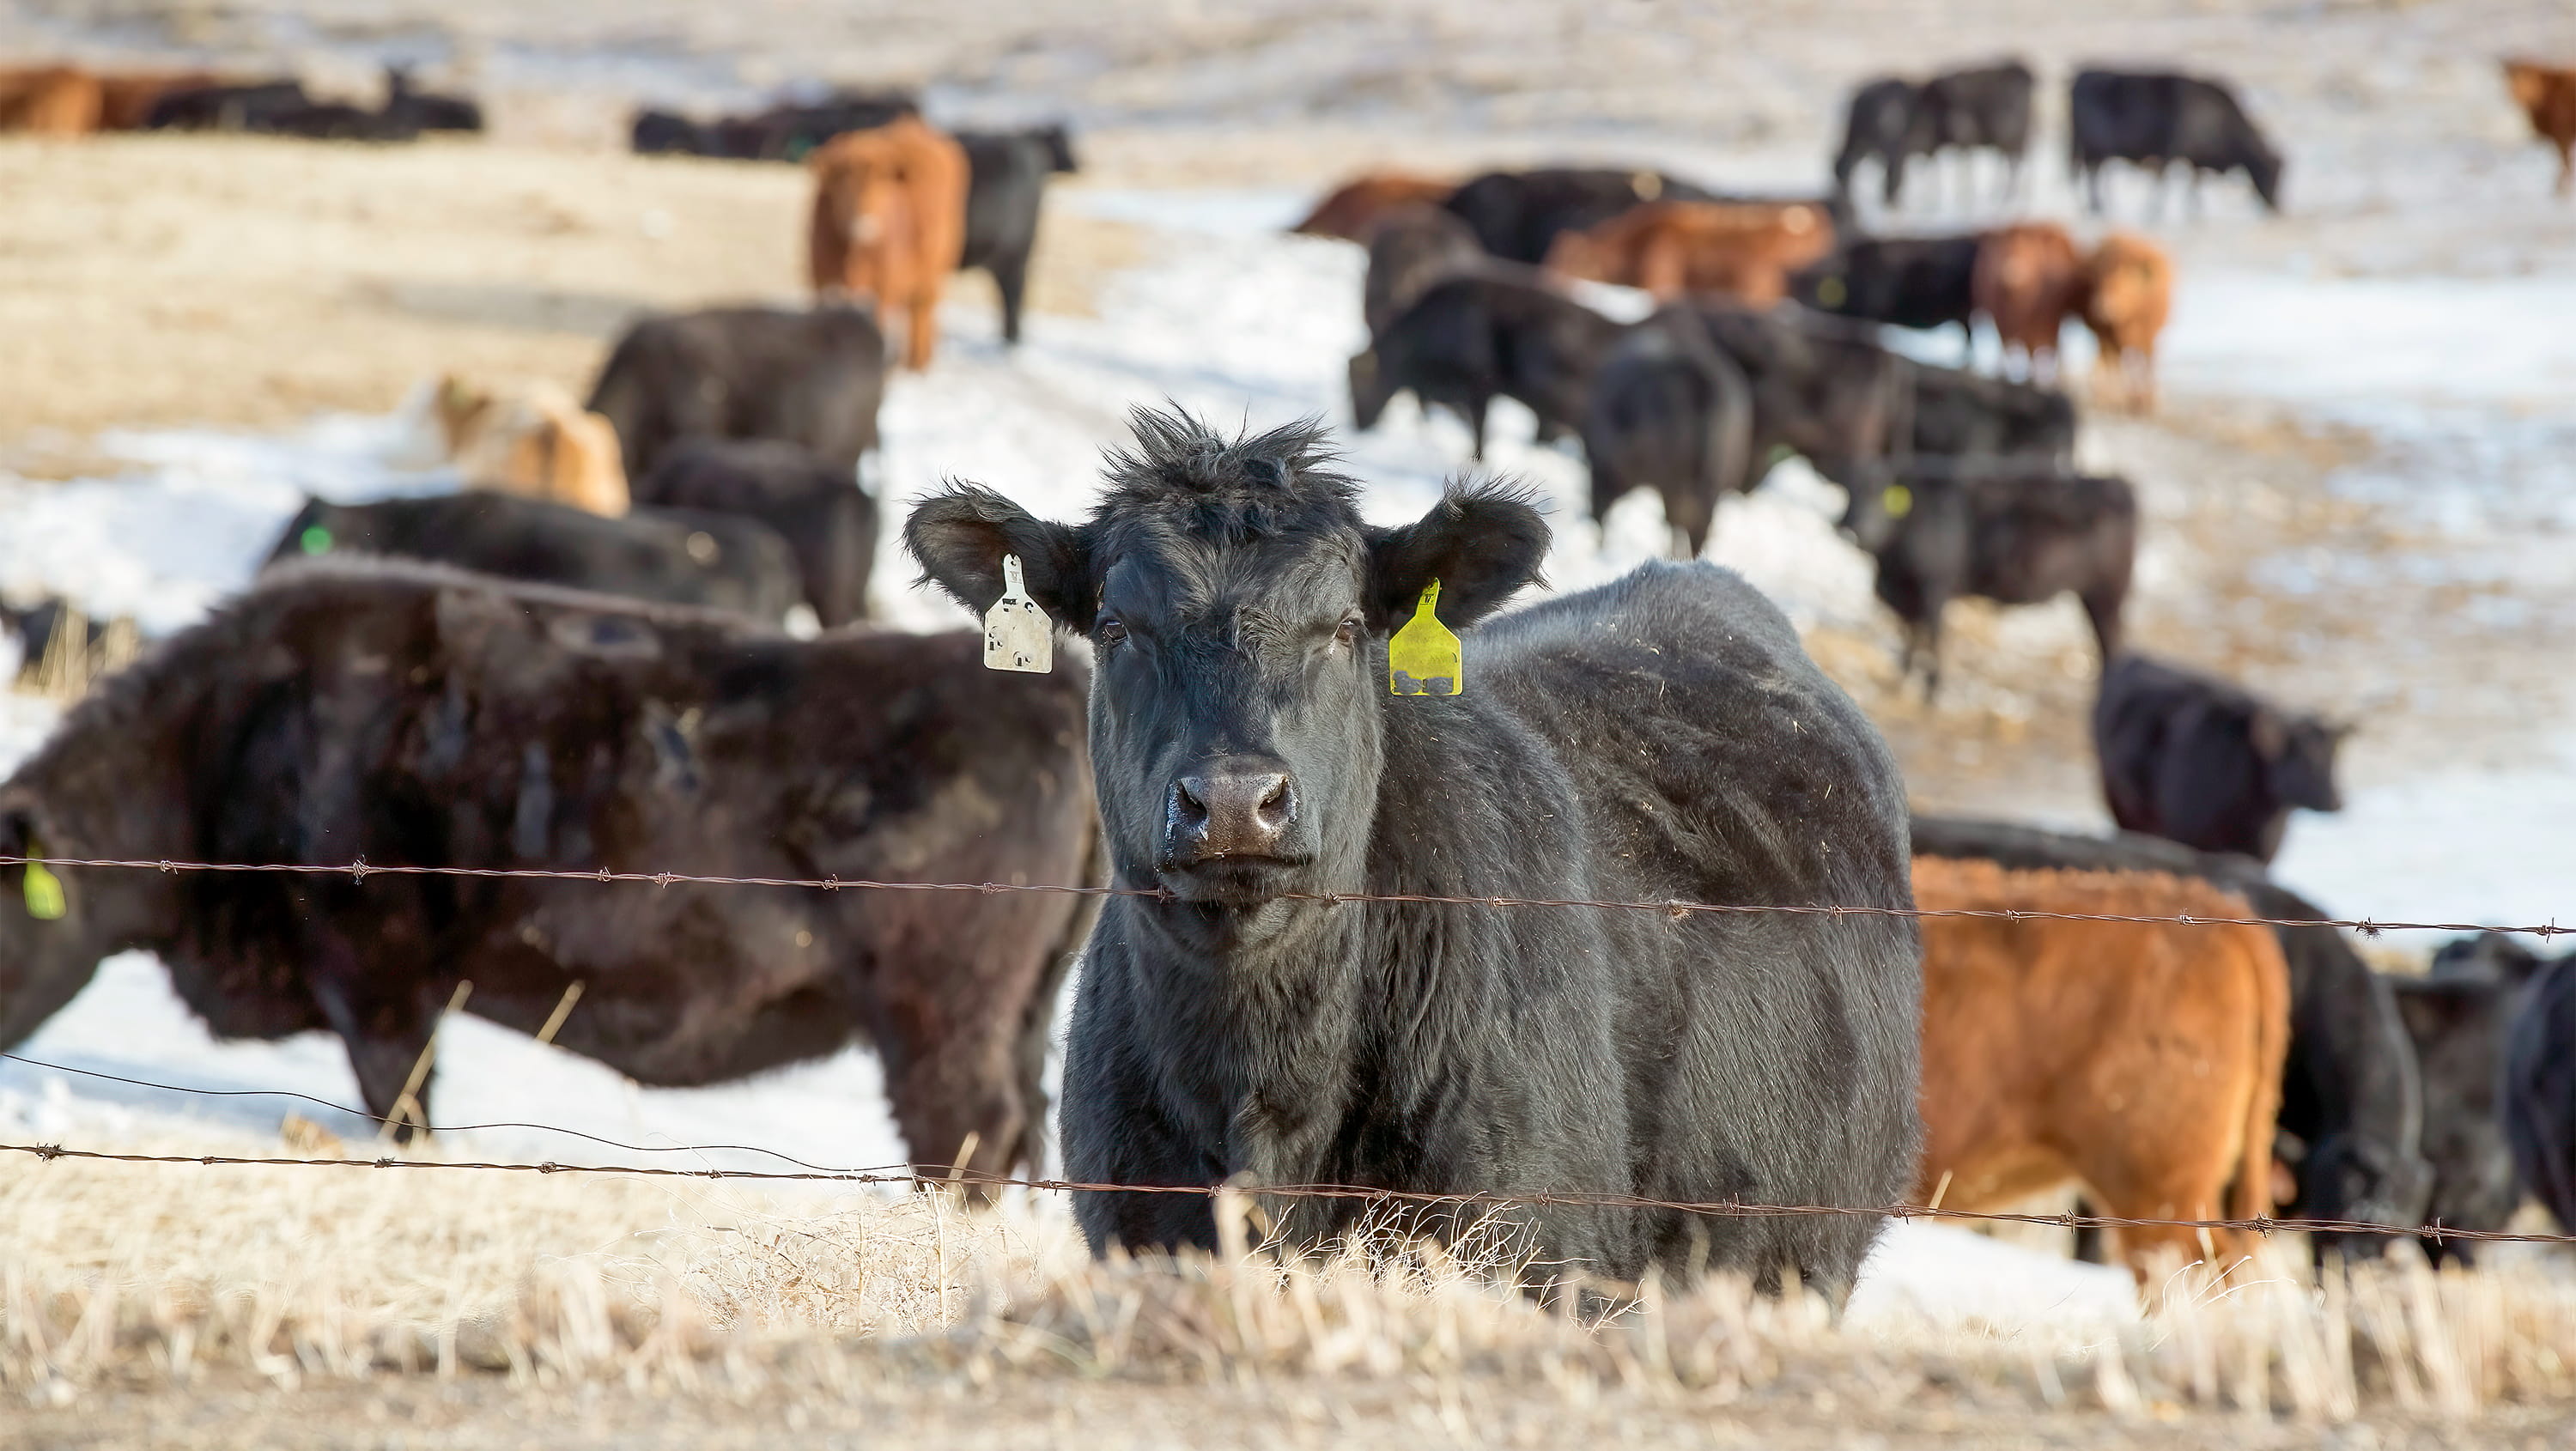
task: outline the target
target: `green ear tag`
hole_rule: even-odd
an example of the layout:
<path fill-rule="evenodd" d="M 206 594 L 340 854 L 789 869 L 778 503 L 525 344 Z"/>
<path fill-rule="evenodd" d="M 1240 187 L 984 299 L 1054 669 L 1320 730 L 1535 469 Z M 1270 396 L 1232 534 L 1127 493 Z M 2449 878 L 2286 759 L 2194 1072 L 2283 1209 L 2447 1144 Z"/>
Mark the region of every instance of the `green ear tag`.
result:
<path fill-rule="evenodd" d="M 1882 495 L 1882 508 L 1887 515 L 1893 518 L 1902 518 L 1910 512 L 1913 502 L 1911 490 L 1903 485 L 1893 485 L 1886 488 Z"/>
<path fill-rule="evenodd" d="M 334 541 L 330 529 L 320 525 L 313 525 L 304 530 L 299 538 L 300 547 L 306 555 L 317 555 L 327 553 L 332 549 Z"/>
<path fill-rule="evenodd" d="M 1389 644 L 1390 691 L 1396 695 L 1457 695 L 1463 691 L 1463 651 L 1458 637 L 1437 619 L 1434 609 L 1441 585 L 1436 578 L 1422 591 L 1413 618 L 1393 634 Z"/>
<path fill-rule="evenodd" d="M 26 864 L 24 878 L 24 892 L 27 909 L 31 917 L 41 921 L 51 921 L 61 919 L 67 913 L 67 900 L 60 880 L 41 863 L 31 861 Z"/>

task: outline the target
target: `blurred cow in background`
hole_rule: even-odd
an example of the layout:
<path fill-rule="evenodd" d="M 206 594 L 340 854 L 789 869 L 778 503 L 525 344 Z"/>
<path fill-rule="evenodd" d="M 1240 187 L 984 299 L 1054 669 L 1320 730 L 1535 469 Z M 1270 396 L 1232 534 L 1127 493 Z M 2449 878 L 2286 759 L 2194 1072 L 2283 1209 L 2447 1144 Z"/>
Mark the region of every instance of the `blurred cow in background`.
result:
<path fill-rule="evenodd" d="M 824 299 L 845 296 L 873 300 L 882 314 L 901 313 L 905 324 L 904 363 L 913 370 L 927 370 L 937 347 L 937 307 L 948 276 L 957 270 L 964 253 L 970 162 L 959 142 L 906 115 L 881 127 L 839 135 L 815 150 L 808 161 L 815 180 L 809 254 L 811 284 Z"/>
<path fill-rule="evenodd" d="M 856 478 L 861 457 L 878 443 L 878 414 L 887 368 L 885 335 L 870 315 L 850 306 L 824 306 L 813 309 L 719 308 L 641 318 L 619 339 L 594 384 L 587 406 L 613 424 L 630 477 L 641 481 L 657 467 L 664 452 L 686 438 L 772 438 L 799 443 L 846 478 Z"/>
<path fill-rule="evenodd" d="M 1490 261 L 1467 224 L 1445 209 L 1421 203 L 1409 203 L 1388 210 L 1377 219 L 1367 239 L 1368 263 L 1363 286 L 1363 317 L 1374 339 L 1433 285 L 1452 275 L 1484 269 Z M 1511 264 L 1494 263 L 1495 268 L 1509 268 Z"/>
<path fill-rule="evenodd" d="M 70 65 L 54 65 L 0 71 L 0 132 L 23 131 L 42 136 L 65 138 L 89 134 L 100 128 L 103 108 L 103 90 L 98 78 Z"/>
<path fill-rule="evenodd" d="M 1454 181 L 1397 172 L 1364 174 L 1329 193 L 1303 220 L 1290 229 L 1292 234 L 1325 237 L 1364 243 L 1370 241 L 1380 223 L 1399 210 L 1419 206 L 1439 207 L 1458 188 Z"/>
<path fill-rule="evenodd" d="M 471 383 L 449 374 L 438 386 L 431 404 L 446 454 L 469 486 L 552 500 L 608 517 L 623 514 L 630 503 L 616 428 L 603 416 L 583 410 L 561 387 L 545 380 L 524 380 L 496 386 Z"/>
<path fill-rule="evenodd" d="M 1018 131 L 955 133 L 969 165 L 969 186 L 959 269 L 983 268 L 994 281 L 1000 298 L 1002 335 L 1006 345 L 1019 342 L 1028 267 L 1035 248 L 1045 188 L 1051 175 L 1078 170 L 1067 129 L 1058 124 Z"/>
<path fill-rule="evenodd" d="M 1567 277 L 1639 287 L 1663 302 L 1701 293 L 1725 296 L 1753 306 L 1768 306 L 1786 297 L 1789 274 L 1822 258 L 1833 247 L 1834 229 L 1823 207 L 1806 203 L 1764 204 L 1693 202 L 1645 203 L 1587 229 L 1559 233 L 1546 255 L 1546 269 Z"/>
<path fill-rule="evenodd" d="M 1544 168 L 1524 171 L 1499 171 L 1482 174 L 1458 186 L 1443 204 L 1472 227 L 1486 251 L 1501 259 L 1536 266 L 1543 262 L 1560 232 L 1584 230 L 1651 201 L 1721 201 L 1708 190 L 1653 169 Z"/>
<path fill-rule="evenodd" d="M 2236 684 L 2132 653 L 2109 660 L 2103 670 L 2092 725 L 2107 807 L 2121 829 L 2157 835 L 2206 851 L 2234 852 L 2267 863 L 2277 854 L 2291 808 L 2333 812 L 2343 808 L 2335 777 L 2336 754 L 2352 728 L 2274 705 Z"/>
<path fill-rule="evenodd" d="M 1703 551 L 1721 496 L 1749 487 L 1754 406 L 1751 386 L 1742 369 L 1712 343 L 1706 325 L 1688 308 L 1672 308 L 1626 329 L 1609 347 L 1595 374 L 1581 431 L 1590 468 L 1592 515 L 1603 522 L 1618 499 L 1637 487 L 1652 487 L 1661 495 L 1675 558 L 1694 559 Z"/>
<path fill-rule="evenodd" d="M 2027 376 L 2035 382 L 2055 379 L 2061 330 L 2082 304 L 2085 278 L 2084 259 L 2066 230 L 2052 222 L 2021 223 L 1989 231 L 1980 241 L 1970 283 L 1974 309 L 1988 319 L 1998 335 L 2007 372 L 2018 350 Z"/>
<path fill-rule="evenodd" d="M 2173 268 L 2169 256 L 2156 244 L 2134 234 L 2116 231 L 2104 237 L 2085 264 L 2077 293 L 2078 313 L 2099 345 L 2092 383 L 2095 396 L 2106 405 L 2151 414 L 2157 406 L 2153 356 L 2172 306 Z"/>
<path fill-rule="evenodd" d="M 2563 197 L 2576 192 L 2576 67 L 2552 67 L 2526 59 L 2510 59 L 2503 63 L 2511 95 L 2525 112 L 2537 136 L 2554 147 L 2560 161 L 2556 192 Z"/>
<path fill-rule="evenodd" d="M 2091 211 L 2102 213 L 2101 167 L 2112 159 L 2134 163 L 2159 181 L 2175 162 L 2186 165 L 2186 194 L 2196 209 L 2199 173 L 2243 170 L 2263 206 L 2277 215 L 2283 158 L 2247 116 L 2232 90 L 2222 82 L 2172 73 L 2084 69 L 2070 87 L 2070 166 L 2085 182 Z"/>

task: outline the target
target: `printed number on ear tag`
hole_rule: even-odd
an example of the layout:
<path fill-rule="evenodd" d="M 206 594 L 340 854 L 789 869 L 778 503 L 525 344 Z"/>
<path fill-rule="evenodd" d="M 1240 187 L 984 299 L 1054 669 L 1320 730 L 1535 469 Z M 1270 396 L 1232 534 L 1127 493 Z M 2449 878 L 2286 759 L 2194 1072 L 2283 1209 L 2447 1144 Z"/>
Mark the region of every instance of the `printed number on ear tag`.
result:
<path fill-rule="evenodd" d="M 1030 673 L 1049 673 L 1052 666 L 1053 624 L 1043 609 L 1026 593 L 1020 558 L 1004 555 L 1005 591 L 984 617 L 984 665 L 989 669 Z"/>
<path fill-rule="evenodd" d="M 61 919 L 67 912 L 67 900 L 61 881 L 41 863 L 30 861 L 25 865 L 24 890 L 26 906 L 30 916 L 42 922 Z"/>
<path fill-rule="evenodd" d="M 1412 619 L 1394 633 L 1389 644 L 1390 693 L 1397 695 L 1457 695 L 1463 691 L 1463 655 L 1459 638 L 1437 619 L 1434 609 L 1441 585 L 1435 578 L 1420 596 Z"/>

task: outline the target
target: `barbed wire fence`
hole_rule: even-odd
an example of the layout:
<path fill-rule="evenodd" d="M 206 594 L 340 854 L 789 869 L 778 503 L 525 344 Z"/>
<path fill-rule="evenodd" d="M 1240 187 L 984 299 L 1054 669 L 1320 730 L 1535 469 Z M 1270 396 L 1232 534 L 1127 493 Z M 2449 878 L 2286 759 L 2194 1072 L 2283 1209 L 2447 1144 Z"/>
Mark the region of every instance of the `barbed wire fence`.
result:
<path fill-rule="evenodd" d="M 44 1143 L 0 1142 L 0 1152 L 48 1162 L 67 1160 L 178 1167 L 523 1173 L 775 1183 L 817 1183 L 943 1191 L 1020 1189 L 1034 1193 L 1123 1193 L 1211 1197 L 1239 1193 L 1277 1199 L 1343 1199 L 1444 1208 L 1581 1207 L 1745 1218 L 1824 1216 L 1949 1220 L 2076 1229 L 2170 1228 L 2269 1234 L 2285 1231 L 2422 1238 L 2445 1242 L 2576 1245 L 2576 1234 L 2515 1232 L 2294 1217 L 2176 1218 L 1967 1210 L 1931 1204 L 1832 1205 L 1673 1201 L 1633 1195 L 1572 1192 L 1424 1192 L 1338 1184 L 1186 1185 L 1110 1183 L 998 1175 L 961 1166 L 932 1174 L 904 1164 L 836 1169 L 777 1150 L 746 1144 L 639 1145 L 563 1126 L 523 1120 L 439 1126 L 441 1133 L 520 1130 L 566 1136 L 630 1154 L 744 1153 L 777 1159 L 792 1169 L 441 1159 L 414 1154 L 337 1157 L 123 1152 Z M 1280 898 L 1325 903 L 1611 910 L 1661 913 L 1673 917 L 1767 915 L 2080 922 L 2194 926 L 2333 927 L 2371 937 L 2395 931 L 2501 934 L 2550 940 L 2576 931 L 2555 922 L 2527 925 L 2324 918 L 2086 913 L 2031 909 L 1901 907 L 1289 891 Z M 1164 889 L 1055 884 L 925 882 L 575 869 L 491 868 L 396 864 L 219 863 L 169 860 L 0 855 L 0 866 L 320 877 L 439 877 L 647 885 L 978 894 L 1025 893 L 1174 900 Z M 301 1101 L 391 1128 L 403 1122 L 291 1089 L 198 1089 L 0 1053 L 0 1061 L 192 1097 L 270 1097 Z"/>

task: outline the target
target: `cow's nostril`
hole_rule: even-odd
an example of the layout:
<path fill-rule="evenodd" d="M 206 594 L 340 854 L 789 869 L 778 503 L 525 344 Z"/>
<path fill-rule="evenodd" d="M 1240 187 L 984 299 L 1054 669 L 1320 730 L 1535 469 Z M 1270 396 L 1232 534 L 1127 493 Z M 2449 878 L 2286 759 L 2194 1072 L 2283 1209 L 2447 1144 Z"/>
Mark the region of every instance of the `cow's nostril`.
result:
<path fill-rule="evenodd" d="M 1175 818 L 1189 822 L 1200 822 L 1205 820 L 1207 813 L 1204 785 L 1196 780 L 1185 778 L 1173 784 L 1170 802 L 1171 813 Z"/>
<path fill-rule="evenodd" d="M 1293 815 L 1293 806 L 1289 782 L 1284 775 L 1276 778 L 1256 803 L 1255 814 L 1262 824 L 1274 830 L 1284 826 Z"/>

